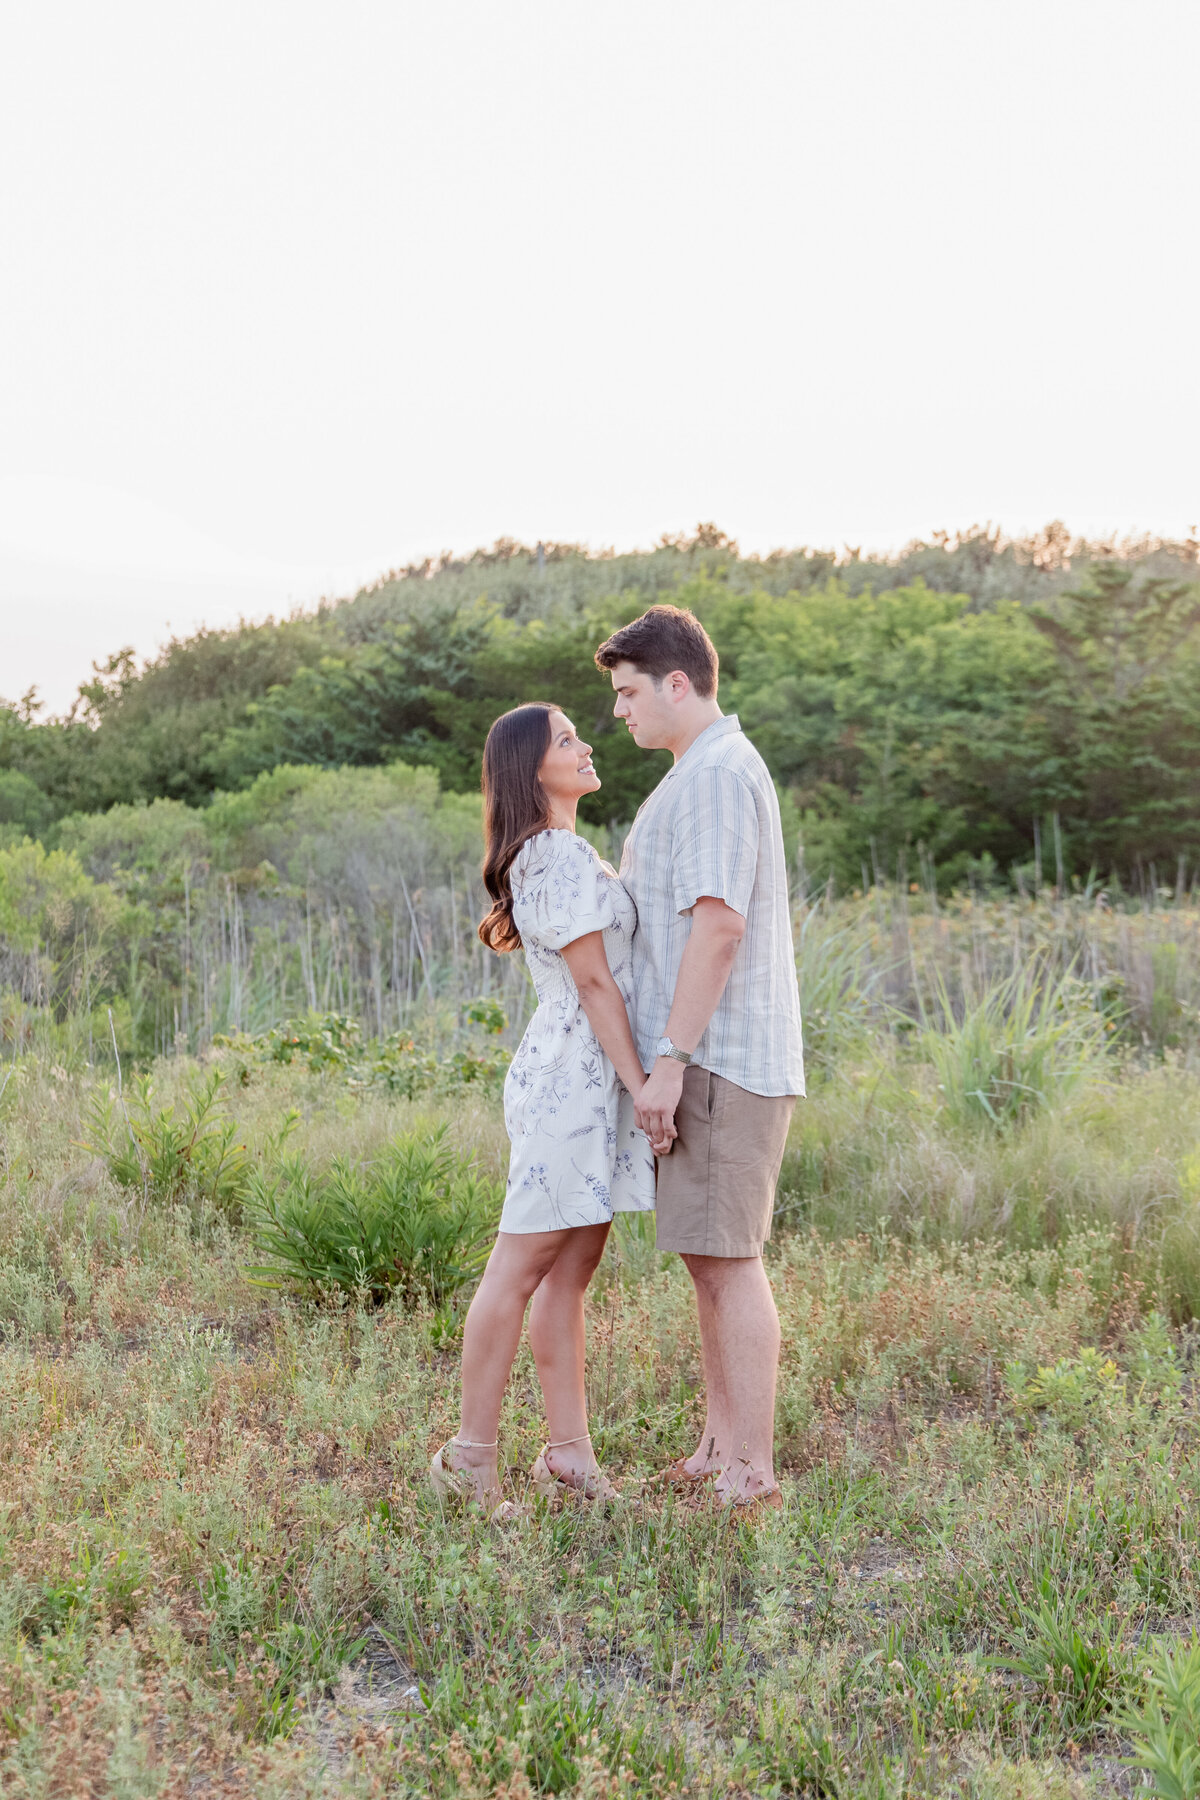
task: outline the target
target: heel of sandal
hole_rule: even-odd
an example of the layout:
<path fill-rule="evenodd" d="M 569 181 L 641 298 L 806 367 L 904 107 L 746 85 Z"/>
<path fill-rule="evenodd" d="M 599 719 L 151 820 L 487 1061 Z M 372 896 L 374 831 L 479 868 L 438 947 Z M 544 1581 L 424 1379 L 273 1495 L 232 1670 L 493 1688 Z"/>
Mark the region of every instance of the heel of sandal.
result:
<path fill-rule="evenodd" d="M 428 1479 L 436 1497 L 443 1507 L 450 1501 L 461 1500 L 462 1494 L 453 1478 L 454 1472 L 445 1469 L 442 1459 L 444 1446 L 435 1453 L 431 1461 L 428 1472 Z"/>
<path fill-rule="evenodd" d="M 546 1460 L 546 1452 L 551 1446 L 547 1444 L 537 1458 L 530 1471 L 530 1481 L 536 1491 L 548 1501 L 612 1502 L 620 1498 L 619 1492 L 600 1471 L 586 1477 L 578 1484 L 552 1472 Z"/>
<path fill-rule="evenodd" d="M 538 1456 L 530 1472 L 530 1480 L 534 1488 L 543 1498 L 550 1499 L 561 1497 L 567 1485 L 549 1469 L 543 1450 Z"/>
<path fill-rule="evenodd" d="M 465 1509 L 475 1506 L 489 1510 L 489 1503 L 482 1495 L 473 1470 L 446 1467 L 443 1459 L 445 1450 L 458 1440 L 452 1439 L 440 1447 L 431 1460 L 428 1471 L 429 1482 L 443 1510 L 449 1504 Z M 495 1490 L 486 1490 L 490 1493 L 499 1493 L 498 1483 Z M 493 1497 L 490 1504 L 493 1509 L 497 1503 Z M 479 1448 L 494 1448 L 494 1445 L 484 1445 Z"/>

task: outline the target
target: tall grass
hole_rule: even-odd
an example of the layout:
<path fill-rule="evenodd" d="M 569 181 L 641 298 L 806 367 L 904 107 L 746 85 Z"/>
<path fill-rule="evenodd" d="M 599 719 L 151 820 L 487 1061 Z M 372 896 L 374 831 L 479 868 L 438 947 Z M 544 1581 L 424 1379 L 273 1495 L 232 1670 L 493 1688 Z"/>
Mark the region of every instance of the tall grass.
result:
<path fill-rule="evenodd" d="M 939 973 L 930 1003 L 922 1003 L 922 1025 L 915 1048 L 926 1057 L 937 1075 L 942 1103 L 954 1124 L 1010 1125 L 1074 1093 L 1098 1074 L 1104 1055 L 1106 1018 L 1096 1010 L 1091 993 L 1070 974 L 1052 976 L 1036 963 L 995 980 L 980 994 L 965 993 L 956 1007 Z"/>
<path fill-rule="evenodd" d="M 1036 1016 L 1044 1010 L 1033 986 L 1076 1018 L 1089 1009 L 1113 1026 L 1108 1036 L 1146 1056 L 1200 1051 L 1200 904 L 1194 896 L 1156 897 L 1118 905 L 1103 893 L 1025 896 L 961 893 L 945 898 L 912 885 L 875 886 L 866 895 L 801 894 L 796 907 L 798 965 L 802 998 L 807 998 L 818 1067 L 830 1065 L 867 1034 L 903 1034 L 908 1027 L 960 1025 L 968 1012 L 1002 989 L 1001 1012 L 1012 1013 L 1023 982 Z"/>

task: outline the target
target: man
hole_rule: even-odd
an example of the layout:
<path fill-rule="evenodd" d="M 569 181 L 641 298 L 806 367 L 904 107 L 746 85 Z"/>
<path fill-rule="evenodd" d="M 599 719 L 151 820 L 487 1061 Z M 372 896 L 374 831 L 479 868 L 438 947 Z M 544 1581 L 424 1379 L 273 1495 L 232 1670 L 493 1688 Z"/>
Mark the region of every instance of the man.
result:
<path fill-rule="evenodd" d="M 785 857 L 777 796 L 763 759 L 717 703 L 718 656 L 694 614 L 661 604 L 610 637 L 595 654 L 617 692 L 614 710 L 642 749 L 670 749 L 675 764 L 640 809 L 625 846 L 620 873 L 637 906 L 639 923 L 633 946 L 639 1055 L 649 1077 L 638 1107 L 638 1122 L 654 1142 L 675 1139 L 657 1168 L 657 1247 L 681 1253 L 695 1286 L 708 1410 L 704 1430 L 695 1452 L 672 1465 L 665 1478 L 678 1485 L 711 1478 L 723 1504 L 755 1511 L 782 1504 L 773 1469 L 774 1404 L 780 1337 L 777 1312 L 762 1261 L 791 1114 L 804 1085 L 800 1019 Z"/>

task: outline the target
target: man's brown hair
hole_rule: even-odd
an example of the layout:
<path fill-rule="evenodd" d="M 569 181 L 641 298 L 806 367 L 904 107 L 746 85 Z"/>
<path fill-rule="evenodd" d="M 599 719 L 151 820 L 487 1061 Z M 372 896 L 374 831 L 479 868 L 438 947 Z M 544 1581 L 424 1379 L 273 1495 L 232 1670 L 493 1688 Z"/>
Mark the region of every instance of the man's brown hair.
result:
<path fill-rule="evenodd" d="M 658 687 L 666 676 L 677 670 L 686 674 L 700 698 L 712 698 L 717 690 L 718 658 L 715 647 L 698 619 L 689 611 L 667 604 L 655 606 L 608 638 L 594 654 L 597 667 L 610 671 L 620 662 L 628 661 L 641 672 L 649 675 Z"/>

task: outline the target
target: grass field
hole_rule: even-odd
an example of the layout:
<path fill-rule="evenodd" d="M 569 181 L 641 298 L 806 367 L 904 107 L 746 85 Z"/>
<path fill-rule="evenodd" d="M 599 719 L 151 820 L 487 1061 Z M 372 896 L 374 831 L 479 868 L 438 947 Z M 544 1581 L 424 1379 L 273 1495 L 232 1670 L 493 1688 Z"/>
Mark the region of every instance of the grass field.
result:
<path fill-rule="evenodd" d="M 1200 1792 L 1200 1510 L 1193 1318 L 1200 1310 L 1200 1078 L 1191 1041 L 1119 1056 L 1068 1031 L 1046 1049 L 1038 1103 L 992 1118 L 971 1099 L 1024 1083 L 1012 1050 L 989 1088 L 979 1024 L 961 1081 L 952 1062 L 965 1040 L 928 1012 L 881 1049 L 843 922 L 830 921 L 819 960 L 832 987 L 809 997 L 817 1078 L 794 1126 L 769 1264 L 785 1330 L 777 1428 L 786 1508 L 751 1533 L 658 1493 L 647 1478 L 695 1439 L 699 1366 L 689 1284 L 642 1227 L 619 1226 L 591 1296 L 590 1383 L 597 1448 L 625 1495 L 611 1511 L 542 1509 L 503 1529 L 440 1515 L 423 1479 L 430 1452 L 457 1424 L 457 1304 L 401 1297 L 376 1305 L 254 1285 L 253 1209 L 216 1175 L 124 1173 L 96 1130 L 111 1071 L 67 1069 L 40 1053 L 0 1069 L 0 1328 L 0 1790 L 15 1796 L 355 1795 L 934 1794 L 1010 1797 L 1128 1793 L 1144 1779 L 1175 1800 Z M 371 1162 L 398 1135 L 442 1123 L 488 1182 L 502 1176 L 506 1148 L 497 1101 L 472 1085 L 411 1100 L 233 1049 L 217 1050 L 227 1151 L 244 1186 L 282 1160 Z M 536 1379 L 523 1355 L 504 1410 L 502 1452 L 514 1495 L 543 1438 Z M 155 1066 L 155 1114 L 199 1091 L 203 1068 L 183 1058 Z M 835 1043 L 831 1017 L 860 1017 L 858 1038 Z"/>

